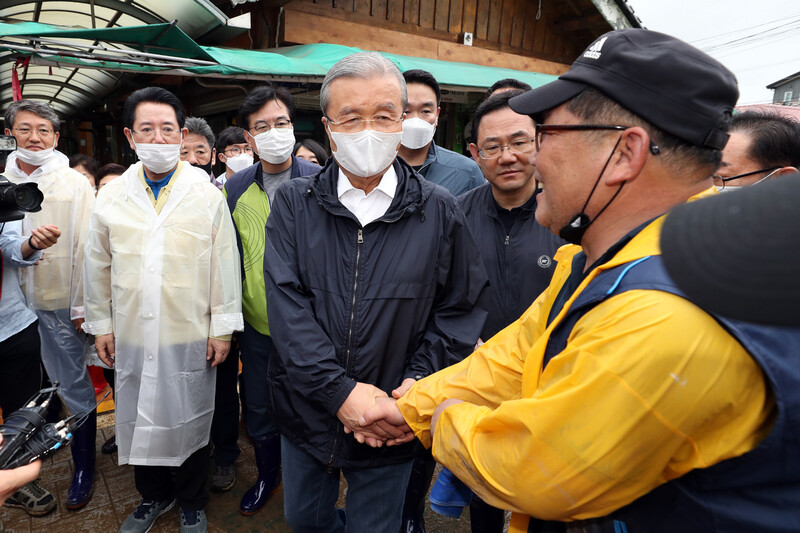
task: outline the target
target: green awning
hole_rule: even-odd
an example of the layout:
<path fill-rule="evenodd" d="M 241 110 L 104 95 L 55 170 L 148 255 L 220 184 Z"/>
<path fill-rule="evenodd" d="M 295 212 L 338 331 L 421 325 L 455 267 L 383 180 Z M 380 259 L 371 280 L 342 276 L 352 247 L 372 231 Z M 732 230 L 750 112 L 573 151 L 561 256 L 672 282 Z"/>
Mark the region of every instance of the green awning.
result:
<path fill-rule="evenodd" d="M 331 66 L 344 57 L 361 49 L 333 44 L 314 44 L 277 48 L 263 51 L 201 46 L 174 24 L 163 24 L 93 29 L 57 26 L 31 22 L 15 24 L 0 23 L 0 63 L 6 63 L 4 71 L 8 72 L 10 58 L 29 56 L 40 69 L 48 67 L 89 68 L 109 72 L 127 72 L 250 79 L 268 79 L 320 83 Z M 555 76 L 540 73 L 423 58 L 387 53 L 382 53 L 402 70 L 423 69 L 432 73 L 441 85 L 449 87 L 485 89 L 501 78 L 516 78 L 536 88 L 553 80 Z M 44 71 L 39 70 L 38 79 L 42 84 L 45 78 Z M 47 94 L 34 92 L 37 97 L 46 99 Z M 68 91 L 70 79 L 61 83 Z"/>

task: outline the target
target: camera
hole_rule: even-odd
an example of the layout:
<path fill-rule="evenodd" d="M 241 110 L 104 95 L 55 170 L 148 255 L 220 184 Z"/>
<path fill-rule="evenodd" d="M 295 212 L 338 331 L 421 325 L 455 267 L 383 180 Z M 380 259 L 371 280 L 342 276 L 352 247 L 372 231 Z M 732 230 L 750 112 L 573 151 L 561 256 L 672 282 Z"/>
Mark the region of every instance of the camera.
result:
<path fill-rule="evenodd" d="M 25 212 L 35 212 L 40 211 L 44 196 L 35 183 L 24 183 L 16 185 L 10 182 L 5 178 L 0 176 L 0 223 L 10 221 L 23 219 Z M 7 155 L 17 149 L 14 136 L 0 135 L 0 170 L 4 170 Z"/>

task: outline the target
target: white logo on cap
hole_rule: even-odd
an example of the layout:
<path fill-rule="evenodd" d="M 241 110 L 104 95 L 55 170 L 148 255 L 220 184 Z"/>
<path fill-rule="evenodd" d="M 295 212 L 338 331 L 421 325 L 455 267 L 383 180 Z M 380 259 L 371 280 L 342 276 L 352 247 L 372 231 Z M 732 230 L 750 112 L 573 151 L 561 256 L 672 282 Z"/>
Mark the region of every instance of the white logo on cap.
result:
<path fill-rule="evenodd" d="M 583 55 L 583 57 L 588 58 L 595 59 L 599 59 L 601 54 L 601 50 L 607 38 L 608 37 L 603 37 L 603 38 L 594 43 Z"/>

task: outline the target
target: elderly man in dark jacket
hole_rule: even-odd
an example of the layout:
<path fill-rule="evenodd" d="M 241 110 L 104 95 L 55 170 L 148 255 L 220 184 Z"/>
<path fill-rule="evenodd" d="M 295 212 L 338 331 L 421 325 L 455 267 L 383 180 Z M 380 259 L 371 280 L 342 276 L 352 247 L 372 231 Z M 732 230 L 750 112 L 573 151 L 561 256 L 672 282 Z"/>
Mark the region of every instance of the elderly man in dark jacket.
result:
<path fill-rule="evenodd" d="M 276 193 L 266 231 L 265 264 L 268 312 L 278 356 L 270 361 L 268 388 L 275 420 L 281 432 L 286 520 L 293 531 L 343 531 L 345 518 L 348 530 L 397 533 L 413 455 L 413 447 L 372 448 L 358 444 L 351 433 L 355 431 L 377 440 L 393 436 L 388 431 L 361 426 L 361 414 L 381 397 L 400 396 L 417 380 L 459 360 L 471 352 L 486 315 L 474 306 L 488 280 L 474 241 L 455 199 L 444 189 L 424 180 L 396 155 L 400 140 L 405 99 L 405 81 L 395 65 L 376 53 L 358 53 L 341 60 L 326 74 L 321 93 L 321 105 L 334 156 L 318 174 L 284 183 Z M 335 510 L 341 468 L 348 482 L 346 515 Z"/>

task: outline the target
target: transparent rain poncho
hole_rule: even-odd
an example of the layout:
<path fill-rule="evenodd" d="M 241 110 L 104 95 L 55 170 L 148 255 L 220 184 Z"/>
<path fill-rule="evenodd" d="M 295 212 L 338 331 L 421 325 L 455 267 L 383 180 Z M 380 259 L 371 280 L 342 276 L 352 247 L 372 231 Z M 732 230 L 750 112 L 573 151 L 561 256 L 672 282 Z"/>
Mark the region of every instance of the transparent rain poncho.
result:
<path fill-rule="evenodd" d="M 34 213 L 26 213 L 22 223 L 23 234 L 27 235 L 36 227 L 47 224 L 54 224 L 60 229 L 61 235 L 57 243 L 45 251 L 42 259 L 37 266 L 20 271 L 21 283 L 28 306 L 37 313 L 42 344 L 42 360 L 50 378 L 60 383 L 59 393 L 72 413 L 85 413 L 95 409 L 95 394 L 84 363 L 84 334 L 76 332 L 71 320 L 84 317 L 83 296 L 83 258 L 85 233 L 94 201 L 93 189 L 85 177 L 70 168 L 66 156 L 56 150 L 49 160 L 28 176 L 18 168 L 16 152 L 9 155 L 5 175 L 12 183 L 35 182 L 44 195 L 42 210 Z"/>
<path fill-rule="evenodd" d="M 241 311 L 241 270 L 233 224 L 223 195 L 209 181 L 206 173 L 180 162 L 167 201 L 158 215 L 140 179 L 141 163 L 137 163 L 101 190 L 91 219 L 86 246 L 86 274 L 91 281 L 86 288 L 87 332 L 97 335 L 115 333 L 116 431 L 120 464 L 179 466 L 192 453 L 207 444 L 214 407 L 215 370 L 206 359 L 208 337 L 227 335 L 244 327 Z"/>

